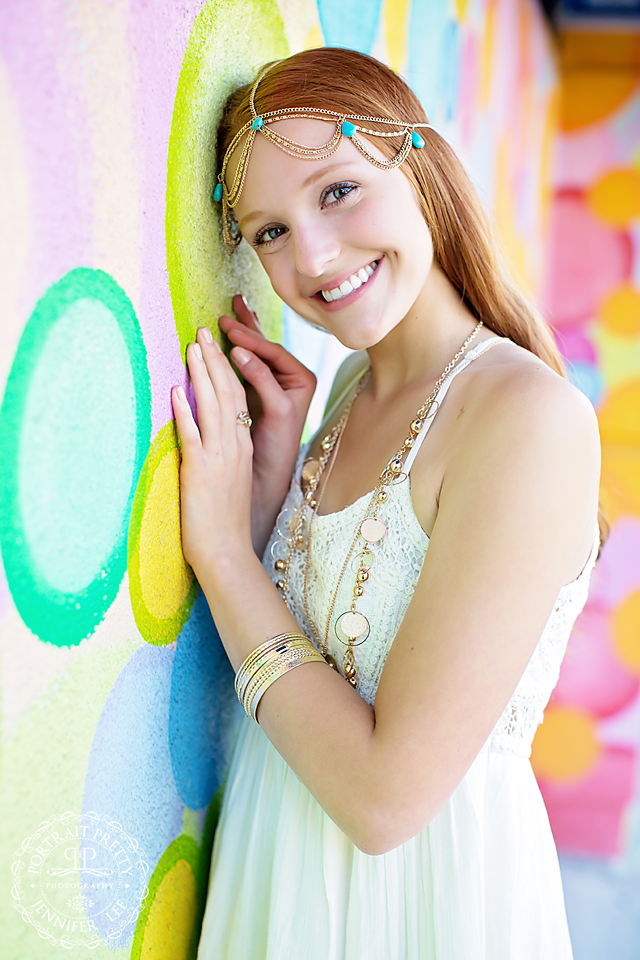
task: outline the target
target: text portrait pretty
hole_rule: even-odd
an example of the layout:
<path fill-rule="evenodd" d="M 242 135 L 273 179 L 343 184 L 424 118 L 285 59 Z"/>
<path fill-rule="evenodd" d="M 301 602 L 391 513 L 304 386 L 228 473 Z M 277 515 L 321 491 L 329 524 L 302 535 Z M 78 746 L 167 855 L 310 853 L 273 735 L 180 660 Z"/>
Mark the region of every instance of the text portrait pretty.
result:
<path fill-rule="evenodd" d="M 586 601 L 589 577 L 598 552 L 599 441 L 595 414 L 587 399 L 567 382 L 549 330 L 510 281 L 466 174 L 407 86 L 385 66 L 352 50 L 309 50 L 270 67 L 229 99 L 219 132 L 219 202 L 229 251 L 242 239 L 252 244 L 277 293 L 295 312 L 355 350 L 337 374 L 325 420 L 316 437 L 299 452 L 302 428 L 315 385 L 313 375 L 281 347 L 264 339 L 257 318 L 237 296 L 234 317 L 220 318 L 246 390 L 207 328 L 186 351 L 197 405 L 198 426 L 180 387 L 172 392 L 181 445 L 182 547 L 209 601 L 246 712 L 235 743 L 214 850 L 209 893 L 198 956 L 202 960 L 567 960 L 572 957 L 557 857 L 546 814 L 528 759 L 532 738 L 555 683 L 572 624 Z"/>

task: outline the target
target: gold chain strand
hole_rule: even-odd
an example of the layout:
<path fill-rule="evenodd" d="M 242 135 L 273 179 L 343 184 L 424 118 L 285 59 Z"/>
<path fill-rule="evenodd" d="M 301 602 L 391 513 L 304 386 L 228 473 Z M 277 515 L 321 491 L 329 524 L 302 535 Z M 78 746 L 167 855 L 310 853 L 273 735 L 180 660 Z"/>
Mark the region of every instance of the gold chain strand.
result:
<path fill-rule="evenodd" d="M 366 641 L 371 627 L 367 618 L 357 610 L 357 601 L 363 594 L 375 556 L 375 551 L 383 544 L 387 531 L 386 525 L 378 516 L 378 509 L 390 496 L 385 488 L 401 480 L 404 461 L 426 421 L 436 413 L 438 393 L 452 371 L 482 327 L 484 322 L 479 321 L 472 332 L 446 366 L 429 395 L 416 413 L 403 444 L 385 466 L 369 501 L 363 520 L 359 523 L 341 568 L 330 600 L 323 637 L 321 637 L 311 615 L 308 593 L 313 526 L 325 490 L 334 467 L 348 420 L 356 400 L 368 382 L 370 369 L 363 374 L 349 403 L 339 420 L 321 442 L 321 452 L 315 472 L 308 480 L 300 508 L 295 510 L 289 526 L 289 550 L 287 559 L 275 560 L 276 569 L 286 575 L 277 584 L 291 610 L 292 603 L 288 595 L 291 564 L 294 548 L 306 549 L 303 586 L 303 605 L 310 629 L 321 653 L 330 665 L 338 669 L 336 661 L 329 653 L 329 631 L 339 592 L 349 564 L 360 539 L 364 541 L 366 547 L 355 556 L 360 556 L 350 607 L 336 620 L 336 636 L 346 647 L 342 665 L 345 677 L 356 688 L 358 684 L 358 671 L 353 648 Z M 346 616 L 351 633 L 345 630 L 346 641 L 341 639 L 337 627 Z M 311 512 L 308 518 L 306 539 L 304 533 L 307 506 Z"/>
<path fill-rule="evenodd" d="M 377 485 L 368 504 L 364 520 L 358 526 L 340 571 L 330 602 L 324 637 L 320 644 L 323 654 L 328 657 L 328 642 L 330 625 L 338 595 L 350 560 L 361 536 L 364 523 L 369 520 L 379 523 L 383 532 L 382 541 L 386 535 L 386 525 L 378 519 L 377 513 L 380 505 L 389 498 L 385 487 L 398 481 L 404 461 L 427 417 L 440 389 L 461 357 L 482 328 L 484 322 L 480 321 L 442 372 L 429 396 L 422 405 L 411 424 L 409 433 L 400 449 L 390 460 L 382 472 Z M 364 587 L 369 578 L 369 570 L 373 561 L 366 568 L 361 560 L 357 573 L 349 613 L 357 617 L 359 626 L 366 622 L 367 635 L 359 642 L 365 642 L 370 628 L 367 619 L 357 611 L 356 602 L 364 593 Z M 358 683 L 358 674 L 353 647 L 362 634 L 352 637 L 347 635 L 346 651 L 343 660 L 343 672 L 347 680 L 356 688 Z M 305 603 L 305 612 L 316 637 L 317 631 L 310 615 L 308 604 L 308 576 L 310 565 L 312 523 L 319 506 L 319 498 L 309 523 L 303 592 Z M 350 413 L 356 395 L 347 409 Z M 368 553 L 372 556 L 373 552 L 369 543 Z M 326 480 L 321 491 L 326 489 Z M 346 424 L 346 419 L 342 425 L 342 431 Z"/>

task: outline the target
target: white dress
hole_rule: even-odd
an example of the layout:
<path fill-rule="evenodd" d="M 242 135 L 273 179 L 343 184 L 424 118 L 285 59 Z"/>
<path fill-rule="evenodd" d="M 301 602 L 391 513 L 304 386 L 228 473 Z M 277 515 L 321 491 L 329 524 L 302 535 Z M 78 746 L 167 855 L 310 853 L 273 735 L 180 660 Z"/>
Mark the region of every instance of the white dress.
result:
<path fill-rule="evenodd" d="M 382 856 L 364 855 L 329 818 L 253 721 L 243 717 L 233 752 L 213 854 L 208 897 L 197 960 L 568 960 L 572 959 L 558 859 L 545 808 L 529 760 L 532 739 L 557 679 L 571 629 L 586 600 L 589 580 L 599 545 L 597 527 L 591 554 L 579 578 L 562 587 L 547 624 L 515 692 L 491 734 L 459 786 L 431 823 L 412 839 Z M 408 480 L 394 486 L 378 514 L 387 523 L 388 535 L 375 560 L 367 588 L 358 605 L 372 625 L 371 635 L 357 651 L 361 696 L 372 705 L 386 656 L 413 594 L 429 542 L 414 513 Z M 340 512 L 315 518 L 308 595 L 314 623 L 324 625 L 337 576 L 371 495 L 367 494 Z M 289 575 L 297 622 L 311 635 L 302 604 L 303 553 L 294 551 Z M 467 353 L 439 392 L 440 404 L 455 375 L 502 338 L 492 338 Z M 337 613 L 349 608 L 353 581 L 345 575 L 335 606 Z M 303 500 L 299 485 L 294 478 L 284 506 L 299 506 Z M 278 538 L 275 530 L 265 552 L 264 565 L 277 580 L 271 548 Z M 340 664 L 344 650 L 330 628 L 330 651 Z M 407 474 L 417 451 L 417 443 L 404 464 Z M 433 417 L 419 435 L 422 443 Z"/>

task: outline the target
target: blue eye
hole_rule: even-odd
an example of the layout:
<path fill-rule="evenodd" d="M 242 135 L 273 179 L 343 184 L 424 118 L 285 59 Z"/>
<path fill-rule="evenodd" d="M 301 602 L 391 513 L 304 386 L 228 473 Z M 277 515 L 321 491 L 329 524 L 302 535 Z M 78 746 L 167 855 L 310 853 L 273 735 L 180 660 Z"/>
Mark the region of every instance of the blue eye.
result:
<path fill-rule="evenodd" d="M 287 228 L 281 225 L 271 225 L 273 226 L 268 226 L 259 231 L 252 242 L 254 246 L 266 245 L 275 241 L 280 238 L 283 234 L 287 232 Z"/>
<path fill-rule="evenodd" d="M 323 193 L 321 201 L 322 205 L 329 206 L 342 202 L 350 193 L 356 189 L 356 185 L 352 183 L 340 183 L 330 187 Z"/>

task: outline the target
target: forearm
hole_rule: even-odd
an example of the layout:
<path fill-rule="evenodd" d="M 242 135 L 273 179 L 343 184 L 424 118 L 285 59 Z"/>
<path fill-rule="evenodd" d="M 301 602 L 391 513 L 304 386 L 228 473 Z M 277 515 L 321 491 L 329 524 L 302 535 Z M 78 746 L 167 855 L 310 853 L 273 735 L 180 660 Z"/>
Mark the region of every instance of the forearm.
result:
<path fill-rule="evenodd" d="M 372 849 L 371 833 L 375 831 L 380 788 L 384 781 L 380 744 L 376 742 L 374 712 L 347 681 L 328 666 L 320 663 L 309 663 L 292 670 L 272 684 L 261 700 L 258 715 L 261 727 L 282 756 L 328 814 L 361 849 Z M 198 572 L 221 638 L 235 671 L 248 654 L 267 639 L 282 633 L 301 631 L 264 569 L 254 556 L 247 554 L 218 558 L 214 568 Z"/>

